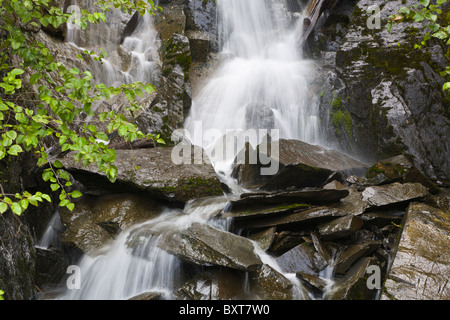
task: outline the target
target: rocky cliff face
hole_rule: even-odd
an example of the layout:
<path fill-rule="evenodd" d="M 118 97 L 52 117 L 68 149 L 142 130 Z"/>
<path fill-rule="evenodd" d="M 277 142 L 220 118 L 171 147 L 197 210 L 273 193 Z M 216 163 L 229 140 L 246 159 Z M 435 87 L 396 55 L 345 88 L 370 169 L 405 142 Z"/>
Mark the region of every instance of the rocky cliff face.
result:
<path fill-rule="evenodd" d="M 402 153 L 408 156 L 424 172 L 431 178 L 448 180 L 450 171 L 449 155 L 450 147 L 449 96 L 443 93 L 442 86 L 445 81 L 438 75 L 448 63 L 445 45 L 438 41 L 432 41 L 420 50 L 414 50 L 414 44 L 420 42 L 424 35 L 423 24 L 408 22 L 395 25 L 390 33 L 385 29 L 389 15 L 396 13 L 400 7 L 411 4 L 416 1 L 342 1 L 333 9 L 326 12 L 310 37 L 306 47 L 307 56 L 317 61 L 320 74 L 316 90 L 320 98 L 321 117 L 325 136 L 335 147 L 372 162 L 374 160 Z M 373 17 L 374 12 L 367 10 L 375 4 L 380 9 L 380 26 L 369 29 L 367 22 L 374 22 Z"/>

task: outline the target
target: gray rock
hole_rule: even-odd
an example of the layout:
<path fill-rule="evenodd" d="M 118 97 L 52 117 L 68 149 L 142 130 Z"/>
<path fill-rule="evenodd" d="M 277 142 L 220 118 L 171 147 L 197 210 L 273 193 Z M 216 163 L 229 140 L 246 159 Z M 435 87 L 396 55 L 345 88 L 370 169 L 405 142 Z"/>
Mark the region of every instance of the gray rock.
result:
<path fill-rule="evenodd" d="M 189 262 L 200 265 L 215 265 L 248 271 L 253 271 L 259 268 L 262 264 L 260 258 L 255 254 L 253 245 L 251 241 L 243 237 L 231 233 L 216 229 L 211 226 L 195 223 L 191 227 L 171 236 L 158 244 L 160 248 Z"/>
<path fill-rule="evenodd" d="M 194 148 L 192 155 L 177 154 L 183 149 L 165 148 L 154 148 L 150 149 L 124 150 L 116 150 L 117 154 L 115 164 L 119 170 L 116 183 L 112 184 L 107 180 L 104 172 L 99 172 L 95 164 L 84 167 L 73 159 L 73 155 L 69 153 L 60 159 L 66 169 L 89 190 L 95 191 L 104 189 L 108 190 L 114 189 L 116 192 L 122 188 L 115 186 L 123 183 L 134 189 L 150 193 L 153 197 L 176 202 L 186 202 L 190 199 L 223 194 L 220 182 L 212 166 L 206 161 L 207 157 L 200 149 Z M 172 150 L 177 158 L 186 156 L 188 160 L 199 158 L 203 160 L 201 164 L 195 164 L 194 160 L 190 163 L 176 165 L 172 157 Z"/>
<path fill-rule="evenodd" d="M 162 209 L 161 205 L 155 201 L 147 197 L 134 194 L 113 194 L 98 197 L 86 196 L 77 201 L 73 212 L 65 208 L 60 210 L 61 223 L 65 226 L 65 230 L 61 236 L 62 243 L 70 244 L 80 249 L 85 253 L 95 256 L 100 248 L 114 240 L 119 232 L 137 223 L 145 221 L 156 216 Z"/>
<path fill-rule="evenodd" d="M 323 23 L 319 24 L 309 38 L 308 45 L 310 55 L 320 63 L 322 72 L 317 81 L 315 90 L 320 98 L 320 111 L 322 119 L 328 119 L 329 126 L 324 130 L 330 144 L 346 152 L 363 156 L 365 161 L 369 162 L 394 156 L 400 153 L 408 155 L 415 166 L 427 176 L 431 178 L 449 179 L 450 168 L 448 139 L 441 138 L 450 136 L 450 123 L 445 109 L 449 102 L 441 88 L 445 80 L 439 76 L 439 72 L 445 68 L 445 49 L 439 45 L 430 44 L 419 50 L 414 50 L 414 44 L 420 43 L 427 29 L 424 22 L 405 21 L 394 25 L 390 33 L 385 27 L 368 29 L 366 25 L 373 13 L 367 10 L 372 4 L 381 9 L 379 17 L 387 17 L 398 12 L 401 7 L 413 5 L 416 1 L 375 1 L 363 0 L 355 2 L 340 1 L 339 5 L 329 12 Z M 346 121 L 342 121 L 342 116 L 346 116 Z"/>
<path fill-rule="evenodd" d="M 208 270 L 197 275 L 183 284 L 180 288 L 175 291 L 175 297 L 179 299 L 188 300 L 239 300 L 251 298 L 245 287 L 246 283 L 243 279 L 243 275 L 235 270 L 224 268 L 210 267 Z"/>
<path fill-rule="evenodd" d="M 256 271 L 251 273 L 249 281 L 252 293 L 256 295 L 259 299 L 266 300 L 292 300 L 294 297 L 293 287 L 293 283 L 280 273 L 265 263 L 264 265 Z"/>
<path fill-rule="evenodd" d="M 401 184 L 396 182 L 392 184 L 379 186 L 367 187 L 362 193 L 363 201 L 367 201 L 370 207 L 381 207 L 396 204 L 402 203 L 406 201 L 410 201 L 422 198 L 429 195 L 428 189 L 421 184 L 417 183 L 409 183 Z"/>
<path fill-rule="evenodd" d="M 330 240 L 334 240 L 340 238 L 346 237 L 350 235 L 361 228 L 364 222 L 360 217 L 352 215 L 347 215 L 349 216 L 344 216 L 336 219 L 330 222 L 325 223 L 318 226 L 318 231 L 321 236 L 325 239 Z"/>
<path fill-rule="evenodd" d="M 319 146 L 313 145 L 297 140 L 290 140 L 280 139 L 280 140 L 268 142 L 266 152 L 260 147 L 254 150 L 247 144 L 245 148 L 235 159 L 236 166 L 235 166 L 232 174 L 245 188 L 259 188 L 265 190 L 279 190 L 291 187 L 301 188 L 304 187 L 320 187 L 326 184 L 328 177 L 335 171 L 341 171 L 346 173 L 365 172 L 366 165 L 334 150 L 328 150 Z M 278 171 L 273 175 L 261 175 L 261 168 L 268 167 L 262 164 L 261 157 L 268 159 L 269 165 L 278 164 Z"/>
<path fill-rule="evenodd" d="M 367 171 L 366 176 L 371 183 L 371 179 L 377 178 L 378 184 L 385 184 L 394 182 L 407 183 L 420 183 L 426 187 L 432 193 L 436 194 L 439 190 L 436 185 L 432 182 L 403 155 L 399 155 L 391 158 L 380 160 Z"/>
<path fill-rule="evenodd" d="M 448 282 L 450 275 L 450 229 L 449 212 L 438 209 L 422 203 L 411 203 L 407 211 L 407 217 L 397 249 L 395 258 L 389 271 L 384 285 L 382 299 L 409 300 L 448 300 L 450 296 L 450 288 Z"/>
<path fill-rule="evenodd" d="M 311 274 L 316 274 L 326 266 L 326 263 L 320 255 L 315 252 L 313 248 L 312 248 L 306 244 L 300 244 L 287 252 L 276 258 L 277 263 L 284 272 L 289 273 L 296 273 L 300 271 Z"/>
<path fill-rule="evenodd" d="M 339 252 L 336 259 L 334 264 L 336 273 L 346 273 L 353 263 L 363 256 L 368 256 L 380 246 L 381 242 L 372 241 L 364 243 L 351 245 Z"/>

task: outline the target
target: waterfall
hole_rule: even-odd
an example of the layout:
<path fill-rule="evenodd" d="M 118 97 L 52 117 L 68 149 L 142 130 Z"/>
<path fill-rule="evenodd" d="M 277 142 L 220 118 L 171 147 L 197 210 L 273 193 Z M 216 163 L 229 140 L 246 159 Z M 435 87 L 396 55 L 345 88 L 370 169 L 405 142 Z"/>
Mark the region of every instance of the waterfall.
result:
<path fill-rule="evenodd" d="M 312 74 L 312 64 L 302 58 L 296 37 L 301 26 L 289 13 L 284 0 L 217 0 L 217 7 L 221 56 L 223 60 L 218 70 L 194 97 L 193 105 L 185 125 L 187 130 L 194 130 L 195 123 L 201 121 L 204 130 L 215 129 L 225 134 L 227 130 L 252 129 L 277 129 L 281 138 L 292 138 L 313 142 L 318 141 L 318 120 L 316 106 L 308 88 L 308 76 Z M 164 240 L 165 235 L 187 228 L 195 222 L 207 223 L 218 229 L 229 230 L 229 220 L 215 220 L 213 214 L 226 208 L 232 195 L 214 198 L 198 199 L 188 202 L 183 210 L 167 209 L 156 218 L 132 227 L 122 232 L 112 244 L 91 255 L 85 255 L 78 264 L 82 272 L 82 287 L 78 290 L 68 290 L 60 299 L 126 299 L 145 292 L 158 292 L 166 299 L 173 299 L 173 290 L 182 283 L 181 261 L 158 247 L 158 243 Z M 132 53 L 139 72 L 120 72 L 135 80 L 150 81 L 153 66 L 149 57 L 155 53 L 154 31 L 151 19 L 147 17 L 143 19 L 133 34 L 124 40 L 122 46 Z M 255 252 L 264 263 L 281 273 L 281 269 L 273 258 L 265 252 L 254 242 Z M 294 284 L 295 298 L 305 298 L 299 281 L 293 274 L 284 274 Z M 199 141 L 191 141 L 208 149 L 202 136 Z M 248 274 L 243 288 L 248 291 Z M 125 76 L 121 80 L 110 76 L 115 81 L 127 81 Z"/>
<path fill-rule="evenodd" d="M 107 53 L 107 57 L 102 59 L 101 63 L 93 63 L 92 67 L 93 69 L 94 81 L 98 83 L 103 83 L 109 86 L 118 86 L 138 81 L 146 83 L 149 82 L 155 82 L 159 75 L 160 60 L 158 51 L 159 45 L 157 38 L 157 33 L 153 26 L 153 20 L 149 13 L 139 17 L 135 28 L 131 34 L 123 39 L 121 43 L 119 41 L 122 37 L 119 31 L 124 28 L 120 26 L 122 13 L 117 9 L 112 8 L 106 13 L 107 21 L 113 25 L 105 28 L 105 24 L 89 24 L 85 31 L 75 24 L 75 20 L 77 16 L 82 8 L 79 6 L 84 6 L 92 11 L 99 10 L 95 5 L 95 1 L 91 0 L 82 1 L 71 0 L 70 5 L 67 10 L 70 13 L 74 14 L 74 20 L 68 25 L 66 37 L 66 42 L 70 43 L 81 50 L 93 50 L 97 52 L 101 49 Z"/>
<path fill-rule="evenodd" d="M 219 27 L 220 57 L 222 61 L 217 71 L 197 93 L 193 93 L 194 97 L 191 109 L 185 125 L 188 132 L 194 132 L 197 123 L 201 123 L 203 130 L 220 130 L 222 135 L 231 130 L 264 129 L 278 129 L 280 138 L 297 139 L 310 143 L 318 143 L 319 139 L 318 131 L 319 127 L 318 108 L 308 86 L 309 78 L 313 73 L 312 63 L 303 59 L 298 43 L 297 38 L 300 33 L 302 19 L 295 20 L 288 12 L 285 0 L 221 0 L 216 2 Z M 195 139 L 194 144 L 203 146 L 206 150 L 217 141 L 207 141 L 202 137 Z"/>
<path fill-rule="evenodd" d="M 44 249 L 51 247 L 60 248 L 61 244 L 60 235 L 64 231 L 64 227 L 61 222 L 58 209 L 54 214 L 50 220 L 45 230 L 45 231 L 36 247 Z"/>

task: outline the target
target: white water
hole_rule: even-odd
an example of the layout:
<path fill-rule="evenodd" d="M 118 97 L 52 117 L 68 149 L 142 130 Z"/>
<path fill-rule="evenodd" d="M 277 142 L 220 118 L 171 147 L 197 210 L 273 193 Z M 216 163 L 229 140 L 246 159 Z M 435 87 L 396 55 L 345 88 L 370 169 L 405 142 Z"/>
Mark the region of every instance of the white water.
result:
<path fill-rule="evenodd" d="M 157 33 L 153 26 L 153 21 L 149 13 L 139 17 L 138 25 L 131 35 L 125 38 L 122 44 L 118 46 L 115 43 L 120 36 L 112 25 L 110 29 L 94 24 L 89 24 L 87 30 L 82 30 L 74 24 L 72 28 L 67 28 L 66 41 L 81 50 L 93 50 L 97 52 L 102 49 L 107 53 L 107 57 L 102 59 L 102 63 L 94 64 L 94 80 L 98 83 L 103 83 L 109 86 L 118 86 L 138 81 L 146 83 L 151 83 L 155 82 L 159 75 L 160 58 L 158 53 L 159 47 L 159 41 L 157 37 Z M 120 19 L 113 14 L 118 10 L 113 8 L 106 15 L 114 20 Z M 74 11 L 78 5 L 78 0 L 71 0 L 70 4 Z M 87 6 L 93 9 L 95 1 L 87 0 Z M 106 31 L 110 32 L 108 35 L 102 34 Z"/>
<path fill-rule="evenodd" d="M 61 222 L 58 209 L 50 220 L 47 226 L 45 231 L 36 247 L 46 249 L 50 247 L 58 248 L 62 247 L 61 246 L 60 234 L 64 231 L 64 227 Z"/>
<path fill-rule="evenodd" d="M 199 92 L 194 93 L 193 104 L 186 125 L 187 132 L 194 132 L 195 123 L 201 121 L 203 131 L 211 129 L 220 130 L 224 135 L 228 130 L 265 129 L 261 123 L 246 123 L 246 117 L 258 118 L 258 112 L 252 114 L 248 106 L 255 105 L 264 106 L 264 114 L 273 113 L 274 121 L 274 129 L 278 129 L 280 138 L 294 138 L 310 143 L 317 143 L 319 139 L 319 126 L 317 105 L 310 93 L 307 80 L 313 73 L 312 63 L 303 59 L 297 41 L 301 28 L 301 24 L 292 20 L 286 8 L 285 0 L 222 0 L 217 1 L 220 45 L 223 61 L 217 71 Z M 206 149 L 215 143 L 202 138 L 194 137 L 194 144 L 201 145 Z M 216 169 L 225 171 L 229 162 L 218 168 L 216 162 Z"/>
<path fill-rule="evenodd" d="M 318 116 L 313 97 L 309 96 L 308 77 L 313 71 L 311 63 L 302 59 L 296 40 L 300 25 L 291 22 L 284 0 L 217 0 L 221 55 L 227 57 L 214 75 L 194 98 L 192 109 L 186 123 L 186 130 L 192 130 L 195 121 L 201 121 L 204 130 L 217 129 L 224 133 L 231 129 L 249 129 L 249 124 L 245 122 L 247 104 L 263 105 L 273 112 L 274 128 L 280 130 L 280 137 L 299 139 L 311 143 L 318 142 Z M 194 222 L 209 223 L 218 229 L 229 230 L 229 220 L 222 221 L 213 219 L 213 214 L 225 207 L 229 199 L 225 197 L 208 199 L 199 199 L 187 204 L 184 210 L 166 210 L 157 218 L 135 226 L 123 232 L 114 243 L 91 256 L 85 255 L 78 264 L 82 272 L 81 290 L 67 290 L 61 299 L 126 299 L 144 292 L 161 292 L 164 298 L 173 298 L 172 292 L 181 279 L 180 260 L 157 247 L 158 241 L 164 241 L 164 234 L 187 228 Z M 123 46 L 132 52 L 138 73 L 127 72 L 122 79 L 113 78 L 117 75 L 107 68 L 107 76 L 116 82 L 132 80 L 150 82 L 153 65 L 148 57 L 153 55 L 155 33 L 149 18 L 136 31 L 133 35 L 125 40 Z M 256 252 L 263 262 L 282 273 L 275 260 L 263 251 L 254 243 Z M 296 298 L 305 298 L 301 285 L 295 275 L 285 274 L 293 282 Z M 202 140 L 194 143 L 208 148 Z M 248 283 L 242 289 L 248 288 Z"/>

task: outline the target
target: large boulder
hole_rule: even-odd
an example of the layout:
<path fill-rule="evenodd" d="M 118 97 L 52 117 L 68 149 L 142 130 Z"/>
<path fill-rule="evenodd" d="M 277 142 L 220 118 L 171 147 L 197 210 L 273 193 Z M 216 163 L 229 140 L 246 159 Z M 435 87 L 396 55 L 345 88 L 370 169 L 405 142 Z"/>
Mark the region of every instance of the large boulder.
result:
<path fill-rule="evenodd" d="M 162 209 L 161 205 L 155 201 L 145 196 L 136 194 L 122 194 L 111 194 L 98 197 L 90 196 L 86 196 L 77 201 L 75 208 L 72 212 L 65 208 L 60 210 L 61 223 L 66 227 L 61 237 L 62 243 L 81 249 L 84 253 L 95 255 L 97 250 L 114 240 L 121 231 L 126 229 L 139 222 L 143 222 L 156 216 Z"/>
<path fill-rule="evenodd" d="M 410 156 L 414 165 L 428 177 L 448 181 L 450 169 L 448 139 L 443 138 L 450 136 L 450 125 L 448 114 L 449 96 L 443 92 L 442 88 L 445 81 L 440 74 L 448 64 L 445 53 L 447 49 L 444 43 L 437 39 L 433 39 L 420 49 L 415 49 L 414 45 L 421 42 L 428 29 L 425 22 L 405 21 L 394 25 L 389 33 L 386 27 L 387 17 L 398 12 L 401 7 L 417 4 L 417 1 L 383 1 L 362 0 L 358 1 L 340 1 L 338 5 L 327 13 L 323 20 L 310 35 L 305 50 L 321 67 L 314 90 L 319 98 L 319 108 L 322 119 L 329 124 L 324 131 L 328 142 L 347 153 L 361 155 L 368 162 L 397 155 L 401 153 Z M 372 6 L 379 8 L 380 26 L 368 26 L 376 20 Z"/>
<path fill-rule="evenodd" d="M 190 199 L 223 194 L 220 182 L 212 166 L 205 161 L 200 164 L 190 163 L 175 164 L 172 155 L 173 148 L 153 148 L 151 149 L 121 150 L 116 150 L 117 154 L 115 164 L 118 169 L 117 181 L 114 185 L 110 183 L 103 172 L 99 173 L 95 163 L 85 167 L 75 161 L 70 153 L 60 159 L 66 169 L 79 181 L 92 193 L 105 192 L 105 190 L 113 190 L 118 193 L 125 185 L 132 190 L 147 192 L 152 196 L 161 200 L 185 203 Z M 202 150 L 194 148 L 193 158 L 197 153 L 204 161 L 207 157 Z M 176 158 L 181 155 L 175 154 Z"/>
<path fill-rule="evenodd" d="M 304 187 L 321 187 L 326 184 L 328 178 L 332 173 L 337 171 L 347 173 L 363 173 L 367 169 L 366 165 L 341 153 L 318 146 L 309 144 L 298 140 L 291 140 L 282 139 L 275 141 L 269 141 L 265 150 L 260 145 L 254 150 L 248 142 L 245 148 L 236 158 L 232 176 L 237 179 L 243 187 L 253 189 L 257 188 L 265 190 L 279 190 L 291 187 L 301 188 Z M 262 169 L 271 166 L 278 169 L 272 174 L 262 175 Z M 262 163 L 270 163 L 266 166 Z"/>
<path fill-rule="evenodd" d="M 397 251 L 386 281 L 384 285 L 382 299 L 407 300 L 448 300 L 450 296 L 450 289 L 448 285 L 448 280 L 450 276 L 450 214 L 448 210 L 441 210 L 422 203 L 412 203 L 407 209 L 407 217 L 400 240 L 398 244 Z"/>
<path fill-rule="evenodd" d="M 379 184 L 385 184 L 395 182 L 408 183 L 406 182 L 415 183 L 420 183 L 429 189 L 429 191 L 434 194 L 439 192 L 438 187 L 431 181 L 419 170 L 403 155 L 397 156 L 385 159 L 379 161 L 369 168 L 369 169 L 366 173 L 366 178 L 368 178 L 370 183 Z"/>
<path fill-rule="evenodd" d="M 174 234 L 158 244 L 160 248 L 182 259 L 195 264 L 202 265 L 211 265 L 222 266 L 245 271 L 254 271 L 262 265 L 260 258 L 256 255 L 253 243 L 249 240 L 243 237 L 217 229 L 205 224 L 194 223 L 191 227 Z"/>

